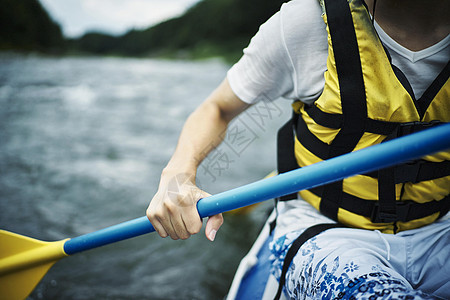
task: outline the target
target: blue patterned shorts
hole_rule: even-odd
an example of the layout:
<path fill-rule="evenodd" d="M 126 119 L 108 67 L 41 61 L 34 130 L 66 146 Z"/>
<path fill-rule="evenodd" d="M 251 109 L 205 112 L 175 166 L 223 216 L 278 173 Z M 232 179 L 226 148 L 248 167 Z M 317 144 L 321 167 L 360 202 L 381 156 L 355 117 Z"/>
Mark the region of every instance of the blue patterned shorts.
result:
<path fill-rule="evenodd" d="M 395 235 L 366 230 L 341 228 L 328 230 L 307 241 L 299 250 L 292 262 L 286 276 L 285 295 L 292 299 L 446 299 L 450 299 L 450 220 L 435 223 L 422 228 L 399 233 Z M 279 280 L 284 259 L 291 244 L 304 230 L 288 233 L 270 244 L 271 252 L 272 274 Z"/>

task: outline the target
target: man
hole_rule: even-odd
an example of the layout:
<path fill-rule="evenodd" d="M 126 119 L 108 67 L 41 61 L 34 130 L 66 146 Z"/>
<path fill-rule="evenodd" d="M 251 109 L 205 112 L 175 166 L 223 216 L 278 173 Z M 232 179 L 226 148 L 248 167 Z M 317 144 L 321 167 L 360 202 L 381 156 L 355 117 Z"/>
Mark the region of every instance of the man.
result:
<path fill-rule="evenodd" d="M 159 188 L 146 213 L 160 236 L 183 240 L 199 232 L 202 225 L 196 210 L 196 201 L 209 195 L 195 186 L 195 173 L 209 145 L 221 143 L 221 134 L 233 118 L 257 101 L 285 98 L 295 100 L 293 126 L 296 134 L 293 152 L 295 162 L 302 166 L 339 155 L 442 122 L 450 122 L 450 88 L 448 82 L 450 47 L 449 1 L 442 0 L 365 0 L 326 0 L 294 0 L 287 4 L 262 27 L 244 52 L 244 56 L 229 72 L 226 79 L 186 121 L 174 154 L 162 174 Z M 285 292 L 293 298 L 380 299 L 385 298 L 420 299 L 430 297 L 450 298 L 450 255 L 448 249 L 450 238 L 450 219 L 447 214 L 450 184 L 448 170 L 449 153 L 442 153 L 422 160 L 429 172 L 415 171 L 418 175 L 412 180 L 407 167 L 385 170 L 365 176 L 360 175 L 319 189 L 301 192 L 299 199 L 278 203 L 278 219 L 274 233 L 272 272 L 285 286 Z M 329 229 L 304 242 L 299 251 L 288 255 L 291 245 L 310 226 L 322 223 L 331 224 L 337 221 L 350 228 Z M 204 232 L 212 242 L 223 221 L 221 214 L 209 218 Z M 189 178 L 176 195 L 168 192 L 171 179 L 180 174 Z M 285 256 L 289 256 L 287 272 L 281 272 Z"/>

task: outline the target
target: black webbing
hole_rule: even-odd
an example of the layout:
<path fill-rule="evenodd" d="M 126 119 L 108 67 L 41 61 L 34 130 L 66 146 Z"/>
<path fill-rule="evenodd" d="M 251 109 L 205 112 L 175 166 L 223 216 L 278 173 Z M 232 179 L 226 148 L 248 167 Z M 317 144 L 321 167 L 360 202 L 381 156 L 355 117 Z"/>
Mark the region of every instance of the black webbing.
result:
<path fill-rule="evenodd" d="M 396 201 L 395 204 L 396 205 L 397 221 L 406 222 L 426 217 L 440 211 L 440 216 L 446 215 L 450 207 L 450 195 L 448 195 L 439 201 L 434 200 L 429 202 L 421 203 L 410 201 Z M 374 223 L 382 223 L 379 218 L 379 203 L 375 200 L 366 200 L 344 192 L 342 196 L 341 208 L 361 216 L 371 218 Z M 319 187 L 308 190 L 319 197 L 322 193 L 323 187 Z"/>
<path fill-rule="evenodd" d="M 371 119 L 367 119 L 366 126 L 366 131 L 388 136 L 384 141 L 387 141 L 399 137 L 440 125 L 445 123 L 440 121 L 424 122 L 410 122 L 402 123 L 377 121 Z M 316 156 L 323 160 L 328 160 L 331 146 L 321 140 L 309 130 L 309 129 L 303 118 L 299 117 L 296 126 L 296 134 L 299 141 L 304 147 Z M 447 168 L 442 162 L 435 166 L 431 163 L 428 165 L 424 163 L 424 168 L 428 169 L 437 167 L 442 168 Z M 326 127 L 333 128 L 335 127 L 327 126 L 327 121 L 319 122 L 313 118 L 316 123 Z M 308 109 L 308 115 L 311 111 L 315 117 L 318 110 L 320 109 Z M 429 177 L 433 179 L 440 177 L 447 176 L 446 175 L 436 177 L 424 176 L 424 178 Z M 372 175 L 369 176 L 374 177 L 378 177 Z M 426 181 L 430 179 L 422 179 Z M 370 127 L 373 130 L 369 130 Z M 441 173 L 443 171 L 437 171 Z M 444 171 L 445 174 L 448 171 Z"/>
<path fill-rule="evenodd" d="M 364 83 L 358 45 L 351 12 L 347 0 L 325 0 L 325 6 L 329 31 L 332 43 L 339 82 L 339 86 L 343 118 L 343 121 L 341 129 L 330 145 L 329 158 L 335 157 L 352 151 L 359 141 L 365 130 L 365 121 L 367 117 L 367 109 Z M 320 204 L 320 211 L 326 216 L 336 220 L 342 192 L 343 181 L 339 181 L 326 186 L 323 192 Z"/>
<path fill-rule="evenodd" d="M 437 162 L 433 162 L 422 160 L 416 160 L 416 161 L 404 163 L 393 167 L 395 169 L 394 176 L 394 183 L 402 183 L 409 182 L 413 183 L 445 177 L 450 175 L 450 161 Z M 296 125 L 297 138 L 299 141 L 305 148 L 316 156 L 323 160 L 328 159 L 331 146 L 323 142 L 312 133 L 308 128 L 303 118 L 299 118 Z M 412 122 L 410 123 L 389 123 L 392 124 L 396 124 L 395 130 L 391 131 L 388 140 L 422 130 L 434 126 L 428 122 Z M 378 178 L 378 171 L 362 174 L 374 178 Z"/>
<path fill-rule="evenodd" d="M 342 128 L 343 118 L 342 114 L 335 114 L 324 112 L 314 105 L 305 105 L 305 110 L 308 115 L 314 120 L 314 122 L 322 126 L 335 129 Z M 397 127 L 402 123 L 396 122 L 383 121 L 367 118 L 365 122 L 366 122 L 366 126 L 365 130 L 368 132 L 383 135 L 389 135 Z"/>
<path fill-rule="evenodd" d="M 393 71 L 397 78 L 404 88 L 408 93 L 413 101 L 416 108 L 417 110 L 418 108 L 418 103 L 415 96 L 414 92 L 410 83 L 405 74 L 396 66 L 391 63 L 391 67 Z M 385 49 L 387 52 L 386 48 Z"/>
<path fill-rule="evenodd" d="M 316 156 L 323 160 L 325 160 L 329 158 L 330 149 L 330 145 L 322 141 L 318 138 L 308 129 L 307 125 L 301 116 L 297 121 L 296 129 L 297 138 L 300 143 L 307 149 Z"/>
<path fill-rule="evenodd" d="M 377 172 L 379 173 L 378 180 L 378 203 L 379 207 L 378 212 L 379 223 L 387 223 L 396 222 L 398 219 L 396 205 L 396 192 L 395 181 L 394 168 L 392 167 L 390 168 L 382 169 Z"/>
<path fill-rule="evenodd" d="M 400 183 L 404 183 L 408 182 L 415 183 L 423 181 L 431 180 L 443 177 L 450 176 L 450 161 L 436 162 L 431 162 L 423 160 L 418 160 L 416 161 L 402 164 L 392 167 L 395 169 L 394 176 L 394 181 L 396 184 Z M 378 171 L 362 174 L 373 178 L 378 178 Z"/>
<path fill-rule="evenodd" d="M 441 72 L 428 88 L 417 102 L 418 107 L 417 108 L 421 118 L 422 119 L 425 113 L 432 101 L 435 97 L 441 88 L 442 88 L 449 78 L 450 74 L 450 60 Z"/>
<path fill-rule="evenodd" d="M 302 245 L 308 240 L 313 237 L 328 229 L 334 228 L 347 227 L 341 224 L 318 224 L 308 228 L 293 242 L 286 255 L 284 260 L 278 288 L 277 292 L 274 298 L 274 300 L 280 299 L 281 293 L 286 279 L 286 275 L 290 265 L 293 259 Z"/>
<path fill-rule="evenodd" d="M 336 114 L 328 113 L 324 112 L 315 105 L 311 104 L 312 105 L 305 105 L 304 109 L 307 114 L 314 120 L 314 122 L 320 125 L 328 128 L 339 129 L 342 127 L 343 119 L 343 115 L 341 114 Z"/>
<path fill-rule="evenodd" d="M 277 139 L 277 163 L 278 173 L 282 173 L 290 171 L 295 169 L 299 167 L 296 160 L 295 155 L 295 144 L 294 129 L 293 124 L 297 119 L 295 112 L 293 117 L 278 130 Z M 297 198 L 297 192 L 292 194 L 286 195 L 278 198 L 278 200 L 283 201 L 289 200 Z"/>

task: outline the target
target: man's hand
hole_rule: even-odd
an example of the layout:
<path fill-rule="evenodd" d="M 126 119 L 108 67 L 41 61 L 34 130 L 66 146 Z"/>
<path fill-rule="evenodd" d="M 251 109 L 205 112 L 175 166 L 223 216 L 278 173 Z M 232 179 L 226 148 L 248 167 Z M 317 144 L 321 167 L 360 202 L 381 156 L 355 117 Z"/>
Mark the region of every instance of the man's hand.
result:
<path fill-rule="evenodd" d="M 202 198 L 210 196 L 209 194 L 198 188 L 195 184 L 195 176 L 184 173 L 175 173 L 164 169 L 162 175 L 158 191 L 153 198 L 147 210 L 147 216 L 157 232 L 162 237 L 170 236 L 173 240 L 186 239 L 200 231 L 202 226 L 202 221 L 197 210 L 197 202 Z M 205 235 L 209 240 L 213 241 L 218 230 L 223 223 L 222 213 L 209 218 L 206 226 Z"/>

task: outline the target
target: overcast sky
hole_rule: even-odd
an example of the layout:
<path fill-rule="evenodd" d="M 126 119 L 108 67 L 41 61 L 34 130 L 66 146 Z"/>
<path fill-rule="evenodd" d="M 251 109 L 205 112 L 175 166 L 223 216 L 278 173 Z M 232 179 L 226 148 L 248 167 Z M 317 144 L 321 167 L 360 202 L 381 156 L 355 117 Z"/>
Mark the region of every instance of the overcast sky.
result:
<path fill-rule="evenodd" d="M 133 28 L 140 29 L 146 28 L 167 19 L 180 15 L 199 0 L 39 0 L 55 21 L 57 21 L 62 27 L 64 35 L 71 37 L 77 37 L 88 31 L 100 31 L 112 34 L 121 34 Z"/>

